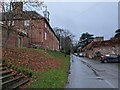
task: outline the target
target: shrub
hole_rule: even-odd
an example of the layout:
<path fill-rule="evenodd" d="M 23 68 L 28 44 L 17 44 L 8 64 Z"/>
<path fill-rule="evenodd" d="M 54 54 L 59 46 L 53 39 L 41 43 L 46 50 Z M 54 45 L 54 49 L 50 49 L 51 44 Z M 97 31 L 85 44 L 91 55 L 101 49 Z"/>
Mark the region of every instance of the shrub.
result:
<path fill-rule="evenodd" d="M 97 51 L 95 54 L 96 57 L 101 57 L 102 55 L 100 51 Z"/>

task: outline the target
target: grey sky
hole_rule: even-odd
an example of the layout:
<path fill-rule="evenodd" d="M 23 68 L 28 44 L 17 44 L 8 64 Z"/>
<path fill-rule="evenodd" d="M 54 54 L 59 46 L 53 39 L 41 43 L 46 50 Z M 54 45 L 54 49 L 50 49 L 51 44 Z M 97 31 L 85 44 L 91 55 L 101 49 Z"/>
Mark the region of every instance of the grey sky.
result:
<path fill-rule="evenodd" d="M 79 40 L 80 35 L 84 32 L 88 32 L 94 34 L 96 36 L 104 36 L 106 40 L 107 39 L 111 38 L 115 33 L 114 33 L 115 31 L 118 27 L 118 3 L 116 2 L 55 2 L 47 2 L 46 4 L 48 7 L 49 12 L 50 10 L 50 23 L 52 26 L 53 27 L 59 27 L 70 30 L 76 37 L 74 38 L 78 40 Z"/>

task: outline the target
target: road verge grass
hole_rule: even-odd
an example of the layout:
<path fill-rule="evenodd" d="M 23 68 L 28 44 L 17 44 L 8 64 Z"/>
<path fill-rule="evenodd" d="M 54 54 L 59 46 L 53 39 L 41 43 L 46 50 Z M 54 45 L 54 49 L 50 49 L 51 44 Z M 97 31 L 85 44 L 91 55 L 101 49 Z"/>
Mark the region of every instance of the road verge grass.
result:
<path fill-rule="evenodd" d="M 65 57 L 65 55 L 63 53 L 55 51 L 50 51 L 50 50 L 46 52 L 47 57 L 51 57 L 57 60 L 61 60 L 62 62 L 61 66 L 58 68 L 52 68 L 47 71 L 40 73 L 42 72 L 36 72 L 32 74 L 36 77 L 34 78 L 33 79 L 33 83 L 29 85 L 28 84 L 28 88 L 64 88 L 67 82 L 68 74 L 70 63 L 70 57 L 68 56 Z"/>

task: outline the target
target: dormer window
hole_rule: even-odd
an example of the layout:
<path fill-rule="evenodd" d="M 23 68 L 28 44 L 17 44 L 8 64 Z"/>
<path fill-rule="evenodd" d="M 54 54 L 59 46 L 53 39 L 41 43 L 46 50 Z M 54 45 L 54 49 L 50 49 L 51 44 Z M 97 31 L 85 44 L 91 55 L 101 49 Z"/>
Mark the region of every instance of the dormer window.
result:
<path fill-rule="evenodd" d="M 29 26 L 30 24 L 30 20 L 25 20 L 24 22 L 24 26 Z"/>

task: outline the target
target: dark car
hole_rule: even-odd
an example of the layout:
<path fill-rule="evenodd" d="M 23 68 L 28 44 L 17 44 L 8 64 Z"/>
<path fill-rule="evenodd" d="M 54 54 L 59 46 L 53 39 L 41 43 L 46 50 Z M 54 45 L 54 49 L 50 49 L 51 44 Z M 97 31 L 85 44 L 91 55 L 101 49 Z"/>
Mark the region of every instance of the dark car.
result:
<path fill-rule="evenodd" d="M 120 56 L 115 54 L 108 54 L 104 56 L 101 56 L 101 61 L 102 63 L 115 62 L 120 62 Z"/>

